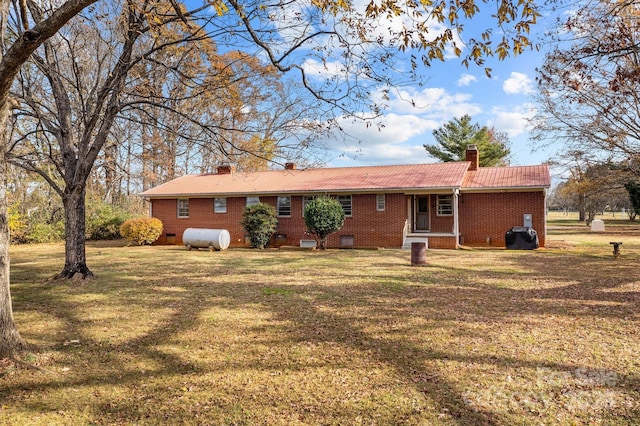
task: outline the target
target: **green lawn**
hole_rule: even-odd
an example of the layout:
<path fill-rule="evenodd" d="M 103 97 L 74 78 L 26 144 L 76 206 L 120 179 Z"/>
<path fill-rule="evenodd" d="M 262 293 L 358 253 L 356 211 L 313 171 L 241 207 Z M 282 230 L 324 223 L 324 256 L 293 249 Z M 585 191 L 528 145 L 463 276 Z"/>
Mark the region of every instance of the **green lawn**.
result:
<path fill-rule="evenodd" d="M 63 266 L 63 245 L 12 246 L 12 288 L 16 321 L 23 336 L 33 347 L 20 364 L 0 360 L 0 424 L 203 424 L 254 425 L 338 424 L 493 425 L 566 424 L 640 424 L 640 234 L 627 224 L 594 236 L 579 225 L 551 223 L 550 248 L 533 251 L 480 250 L 428 250 L 426 267 L 410 267 L 410 251 L 392 250 L 368 251 L 353 250 L 307 251 L 266 250 L 188 251 L 180 247 L 127 247 L 91 245 L 88 250 L 89 265 L 99 278 L 86 284 L 55 284 L 46 280 Z M 621 258 L 612 258 L 610 239 L 625 238 Z"/>

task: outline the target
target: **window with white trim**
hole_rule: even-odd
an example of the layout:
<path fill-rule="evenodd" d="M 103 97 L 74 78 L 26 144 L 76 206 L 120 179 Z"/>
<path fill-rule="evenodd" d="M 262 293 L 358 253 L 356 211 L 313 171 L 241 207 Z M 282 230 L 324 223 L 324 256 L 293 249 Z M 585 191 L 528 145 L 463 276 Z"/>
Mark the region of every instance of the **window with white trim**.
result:
<path fill-rule="evenodd" d="M 214 201 L 214 213 L 227 213 L 227 199 L 225 198 L 215 198 Z"/>
<path fill-rule="evenodd" d="M 247 207 L 260 203 L 260 198 L 258 197 L 246 197 L 246 207 Z"/>
<path fill-rule="evenodd" d="M 377 194 L 376 197 L 376 210 L 379 211 L 384 211 L 385 209 L 385 194 Z"/>
<path fill-rule="evenodd" d="M 350 217 L 352 216 L 352 196 L 350 195 L 340 195 L 336 197 L 336 198 L 341 205 L 344 212 L 345 216 Z"/>
<path fill-rule="evenodd" d="M 188 218 L 189 216 L 189 199 L 185 198 L 180 198 L 182 199 L 177 199 L 177 217 L 180 218 Z"/>
<path fill-rule="evenodd" d="M 277 216 L 280 217 L 290 217 L 291 215 L 291 197 L 289 196 L 279 196 L 277 200 Z"/>
<path fill-rule="evenodd" d="M 339 195 L 337 196 L 332 196 L 332 198 L 336 199 L 340 204 L 345 214 L 345 216 L 350 217 L 352 216 L 352 195 Z M 304 215 L 304 211 L 307 205 L 307 204 L 317 197 L 314 196 L 302 196 L 302 203 L 303 217 Z"/>
<path fill-rule="evenodd" d="M 437 216 L 453 216 L 453 195 L 437 195 Z"/>

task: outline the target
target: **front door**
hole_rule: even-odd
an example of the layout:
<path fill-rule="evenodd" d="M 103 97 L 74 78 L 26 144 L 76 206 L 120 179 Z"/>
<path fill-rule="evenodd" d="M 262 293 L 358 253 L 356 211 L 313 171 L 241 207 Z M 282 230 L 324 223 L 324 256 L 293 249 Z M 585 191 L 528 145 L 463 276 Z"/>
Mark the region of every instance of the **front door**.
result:
<path fill-rule="evenodd" d="M 416 195 L 414 201 L 414 213 L 415 217 L 414 224 L 415 231 L 429 231 L 429 195 Z"/>

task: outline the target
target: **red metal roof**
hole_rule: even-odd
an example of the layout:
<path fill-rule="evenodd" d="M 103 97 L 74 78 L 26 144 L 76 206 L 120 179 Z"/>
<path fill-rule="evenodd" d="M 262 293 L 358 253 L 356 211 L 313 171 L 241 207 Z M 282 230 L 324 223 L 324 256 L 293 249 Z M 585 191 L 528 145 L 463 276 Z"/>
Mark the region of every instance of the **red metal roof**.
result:
<path fill-rule="evenodd" d="M 462 185 L 462 189 L 499 189 L 522 188 L 541 188 L 550 186 L 550 173 L 547 165 L 536 165 L 534 166 L 496 167 L 482 167 L 474 171 L 467 172 Z"/>
<path fill-rule="evenodd" d="M 171 196 L 202 196 L 216 194 L 250 194 L 360 191 L 452 188 L 460 188 L 469 163 L 465 162 L 448 163 L 334 168 L 280 170 L 245 173 L 186 175 L 146 191 L 141 194 L 148 197 Z"/>
<path fill-rule="evenodd" d="M 464 188 L 542 187 L 549 186 L 550 179 L 547 166 L 492 168 L 483 168 L 475 172 L 468 172 L 469 162 L 442 163 L 384 166 L 281 170 L 245 173 L 187 175 L 145 191 L 141 195 L 153 198 L 181 196 L 194 196 L 268 194 L 327 192 L 358 192 L 428 190 Z"/>

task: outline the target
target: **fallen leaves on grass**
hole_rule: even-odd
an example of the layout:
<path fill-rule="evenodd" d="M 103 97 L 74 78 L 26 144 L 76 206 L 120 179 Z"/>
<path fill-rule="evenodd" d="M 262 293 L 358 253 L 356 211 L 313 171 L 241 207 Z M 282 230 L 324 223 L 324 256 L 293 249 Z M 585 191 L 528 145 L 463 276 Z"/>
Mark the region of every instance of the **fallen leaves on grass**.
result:
<path fill-rule="evenodd" d="M 639 254 L 631 243 L 625 257 L 614 260 L 598 246 L 585 253 L 572 250 L 531 252 L 497 250 L 429 251 L 425 268 L 410 268 L 410 253 L 401 250 L 327 252 L 234 250 L 219 253 L 189 252 L 170 247 L 104 247 L 89 262 L 98 279 L 83 285 L 43 286 L 41 278 L 52 263 L 46 252 L 59 259 L 63 246 L 14 247 L 13 288 L 17 323 L 23 337 L 39 346 L 36 358 L 56 375 L 26 370 L 5 361 L 0 362 L 2 414 L 12 424 L 283 424 L 428 424 L 432 425 L 591 424 L 640 421 L 638 375 L 640 286 L 635 275 Z"/>

